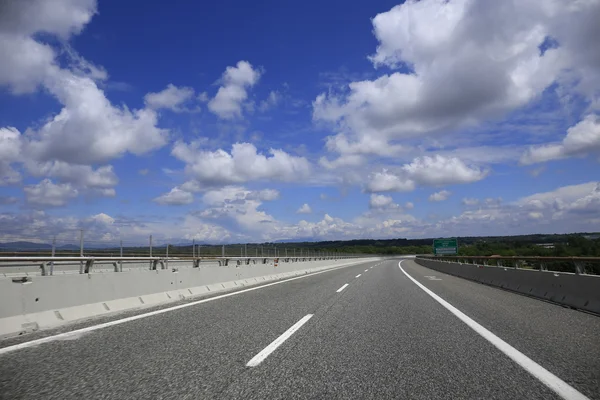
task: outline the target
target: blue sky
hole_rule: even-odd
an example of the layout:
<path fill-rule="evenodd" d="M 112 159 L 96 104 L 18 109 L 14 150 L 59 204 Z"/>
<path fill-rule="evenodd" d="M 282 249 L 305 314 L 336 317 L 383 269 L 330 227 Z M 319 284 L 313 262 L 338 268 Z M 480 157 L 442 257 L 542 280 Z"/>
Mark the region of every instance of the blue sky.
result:
<path fill-rule="evenodd" d="M 0 240 L 47 240 L 55 235 L 66 242 L 83 228 L 89 241 L 144 241 L 150 233 L 159 241 L 254 242 L 289 239 L 333 239 L 486 235 L 599 230 L 600 216 L 599 158 L 600 154 L 600 47 L 596 42 L 600 1 L 582 2 L 568 9 L 562 1 L 550 0 L 545 10 L 532 0 L 494 4 L 464 0 L 381 1 L 365 2 L 263 2 L 251 5 L 243 2 L 116 2 L 87 0 L 15 1 L 4 2 L 0 22 L 0 140 Z"/>

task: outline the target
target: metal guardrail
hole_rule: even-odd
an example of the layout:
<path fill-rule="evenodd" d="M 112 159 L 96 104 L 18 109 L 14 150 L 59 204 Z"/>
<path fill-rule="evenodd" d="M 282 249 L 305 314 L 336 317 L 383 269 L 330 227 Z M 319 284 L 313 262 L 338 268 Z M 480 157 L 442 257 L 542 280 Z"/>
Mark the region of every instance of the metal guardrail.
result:
<path fill-rule="evenodd" d="M 236 262 L 236 265 L 247 265 L 260 263 L 265 264 L 271 259 L 275 264 L 279 262 L 296 262 L 361 258 L 362 256 L 356 256 L 314 256 L 292 257 L 219 257 L 215 256 L 211 257 L 178 257 L 174 256 L 170 257 L 140 257 L 76 256 L 51 256 L 47 257 L 41 256 L 30 256 L 0 257 L 0 263 L 4 262 L 19 263 L 32 263 L 39 266 L 42 276 L 54 275 L 54 263 L 61 262 L 65 262 L 80 263 L 80 274 L 90 273 L 95 263 L 109 263 L 113 265 L 115 272 L 122 272 L 122 262 L 149 261 L 149 269 L 156 270 L 160 264 L 161 269 L 168 269 L 168 262 L 182 262 L 191 261 L 193 268 L 199 268 L 201 262 L 218 262 L 219 266 L 228 266 L 230 262 Z M 15 267 L 15 265 L 4 265 L 0 264 L 0 268 L 7 267 Z"/>
<path fill-rule="evenodd" d="M 512 268 L 531 269 L 545 271 L 569 272 L 571 271 L 556 270 L 550 269 L 554 264 L 572 265 L 575 274 L 592 274 L 596 275 L 600 274 L 600 257 L 558 257 L 536 256 L 430 256 L 420 255 L 419 258 L 427 259 L 437 261 L 444 261 L 455 262 L 463 264 L 476 264 L 486 266 L 511 267 Z"/>

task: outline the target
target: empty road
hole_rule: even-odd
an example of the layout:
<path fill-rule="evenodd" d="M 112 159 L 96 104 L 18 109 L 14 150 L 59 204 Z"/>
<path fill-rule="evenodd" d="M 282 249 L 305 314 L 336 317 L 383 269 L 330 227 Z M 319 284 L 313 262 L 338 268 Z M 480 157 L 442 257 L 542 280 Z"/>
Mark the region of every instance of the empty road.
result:
<path fill-rule="evenodd" d="M 600 317 L 435 272 L 411 261 L 398 259 L 365 263 L 258 287 L 235 294 L 221 295 L 174 310 L 97 329 L 90 322 L 88 331 L 71 336 L 52 338 L 53 331 L 42 334 L 51 337 L 47 343 L 28 345 L 33 336 L 0 343 L 0 399 L 431 399 L 600 399 Z M 21 342 L 22 348 L 9 347 Z"/>

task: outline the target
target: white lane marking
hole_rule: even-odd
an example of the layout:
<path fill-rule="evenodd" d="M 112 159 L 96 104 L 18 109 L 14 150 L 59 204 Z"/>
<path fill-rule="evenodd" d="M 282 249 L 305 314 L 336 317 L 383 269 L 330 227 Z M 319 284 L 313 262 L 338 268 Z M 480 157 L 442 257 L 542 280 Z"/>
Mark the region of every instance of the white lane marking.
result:
<path fill-rule="evenodd" d="M 358 274 L 355 278 L 359 278 L 362 274 Z"/>
<path fill-rule="evenodd" d="M 438 278 L 435 276 L 423 276 L 429 280 L 435 280 L 440 281 L 443 279 Z"/>
<path fill-rule="evenodd" d="M 363 272 L 368 272 L 368 269 L 367 269 Z"/>
<path fill-rule="evenodd" d="M 564 399 L 573 400 L 588 400 L 590 399 L 519 351 L 487 329 L 479 324 L 426 287 L 411 276 L 401 267 L 401 260 L 398 265 L 402 272 L 419 287 L 444 307 L 502 352 L 523 368 L 537 379 Z"/>
<path fill-rule="evenodd" d="M 282 344 L 286 340 L 293 334 L 313 316 L 313 314 L 308 314 L 301 319 L 280 336 L 271 343 L 249 361 L 246 365 L 248 367 L 254 367 L 260 364 L 265 359 Z"/>
<path fill-rule="evenodd" d="M 196 301 L 154 311 L 108 322 L 55 335 L 42 338 L 5 347 L 0 349 L 0 355 L 25 348 L 37 346 L 46 343 L 58 340 L 66 340 L 70 337 L 93 331 L 98 330 L 149 317 L 184 308 L 216 300 L 280 284 L 317 275 L 335 270 L 352 266 L 352 264 L 338 267 L 312 273 L 262 285 L 250 288 L 228 293 Z"/>
<path fill-rule="evenodd" d="M 343 286 L 339 288 L 336 292 L 338 293 L 342 291 L 348 286 L 350 285 L 348 284 L 344 284 Z"/>

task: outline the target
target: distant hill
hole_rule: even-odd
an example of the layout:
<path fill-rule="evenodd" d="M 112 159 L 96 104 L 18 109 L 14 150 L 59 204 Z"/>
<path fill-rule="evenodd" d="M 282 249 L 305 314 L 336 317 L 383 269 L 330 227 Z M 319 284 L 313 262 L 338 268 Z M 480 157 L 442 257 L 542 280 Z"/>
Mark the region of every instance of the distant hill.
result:
<path fill-rule="evenodd" d="M 5 250 L 50 250 L 52 246 L 49 244 L 42 243 L 38 243 L 23 241 L 18 241 L 14 242 L 0 243 L 0 249 Z"/>
<path fill-rule="evenodd" d="M 276 247 L 280 249 L 288 248 L 305 249 L 319 251 L 362 252 L 389 251 L 397 251 L 401 249 L 408 251 L 419 251 L 418 247 L 429 248 L 432 244 L 433 238 L 417 239 L 398 238 L 392 239 L 363 239 L 328 241 L 319 241 L 312 238 L 303 238 L 299 239 L 285 239 L 273 242 L 248 244 L 248 254 L 254 254 L 258 250 Z M 596 232 L 586 233 L 558 234 L 538 234 L 511 236 L 458 237 L 459 247 L 488 245 L 495 246 L 502 244 L 512 248 L 543 243 L 566 244 L 576 236 L 590 240 L 598 240 L 600 233 Z M 53 247 L 48 243 L 38 243 L 26 241 L 13 241 L 15 242 L 0 243 L 0 251 L 49 251 Z M 202 247 L 202 251 L 216 254 L 220 254 L 222 244 L 212 245 L 204 243 L 196 243 L 196 245 Z M 187 251 L 192 252 L 191 242 L 171 243 L 171 247 L 179 251 Z M 96 249 L 115 249 L 119 247 L 117 243 L 109 245 L 85 245 L 85 250 Z M 59 245 L 56 250 L 71 251 L 76 251 L 80 249 L 78 243 Z M 242 243 L 224 245 L 227 253 L 238 252 Z M 137 246 L 128 246 L 123 248 L 130 251 L 137 249 L 147 249 L 149 245 L 141 243 Z M 166 245 L 162 244 L 153 246 L 154 249 L 164 251 Z"/>

